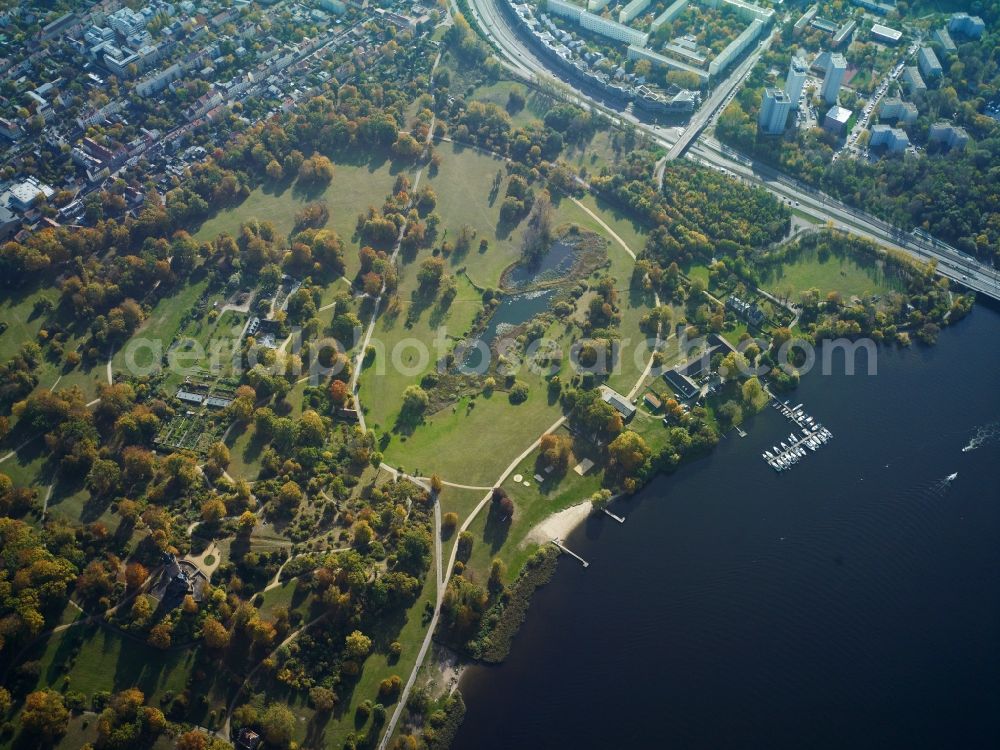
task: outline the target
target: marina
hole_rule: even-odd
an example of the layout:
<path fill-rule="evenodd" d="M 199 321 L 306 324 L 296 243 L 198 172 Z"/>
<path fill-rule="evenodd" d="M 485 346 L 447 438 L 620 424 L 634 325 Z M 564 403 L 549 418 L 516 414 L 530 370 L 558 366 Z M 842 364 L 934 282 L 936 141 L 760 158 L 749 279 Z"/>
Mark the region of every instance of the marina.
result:
<path fill-rule="evenodd" d="M 780 402 L 775 400 L 772 405 L 787 419 L 798 427 L 798 432 L 790 432 L 786 440 L 763 452 L 762 456 L 767 463 L 779 473 L 790 469 L 809 454 L 813 452 L 833 438 L 833 433 L 803 411 L 803 404 L 789 406 L 789 401 Z"/>

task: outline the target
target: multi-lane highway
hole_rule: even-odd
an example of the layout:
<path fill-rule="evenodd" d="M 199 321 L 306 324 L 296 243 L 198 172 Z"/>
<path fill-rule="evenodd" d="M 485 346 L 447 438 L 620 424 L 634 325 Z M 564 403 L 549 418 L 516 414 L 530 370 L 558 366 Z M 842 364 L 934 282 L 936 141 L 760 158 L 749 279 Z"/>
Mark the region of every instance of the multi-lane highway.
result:
<path fill-rule="evenodd" d="M 725 170 L 738 177 L 766 189 L 804 213 L 832 226 L 872 240 L 883 246 L 923 261 L 934 260 L 939 273 L 979 293 L 1000 301 L 1000 277 L 997 270 L 949 246 L 924 236 L 916 236 L 871 215 L 850 207 L 732 149 L 702 134 L 688 149 L 689 158 Z M 531 82 L 560 81 L 531 51 L 529 46 L 510 25 L 496 4 L 505 0 L 469 0 L 472 19 L 491 40 L 501 56 L 502 63 L 514 74 Z M 666 139 L 667 131 L 639 120 L 630 113 L 610 109 L 572 86 L 567 97 L 587 108 L 598 110 L 620 125 L 628 124 L 642 131 L 663 147 L 672 149 L 678 139 Z M 720 99 L 711 95 L 695 116 L 707 122 L 719 107 Z M 740 82 L 745 78 L 745 61 L 730 79 Z M 722 97 L 721 102 L 732 98 L 735 86 Z"/>

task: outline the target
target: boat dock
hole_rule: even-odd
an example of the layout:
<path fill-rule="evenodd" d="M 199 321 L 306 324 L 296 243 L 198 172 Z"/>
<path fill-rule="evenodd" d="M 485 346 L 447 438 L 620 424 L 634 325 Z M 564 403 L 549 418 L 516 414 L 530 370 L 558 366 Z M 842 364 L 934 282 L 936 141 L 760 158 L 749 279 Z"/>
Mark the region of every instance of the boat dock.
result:
<path fill-rule="evenodd" d="M 605 514 L 621 524 L 625 523 L 625 518 L 621 516 L 615 514 L 609 510 L 605 508 L 606 509 L 602 509 Z"/>
<path fill-rule="evenodd" d="M 582 565 L 585 568 L 589 567 L 589 563 L 580 556 L 563 545 L 559 539 L 552 539 L 551 542 L 561 551 L 577 559 Z"/>
<path fill-rule="evenodd" d="M 761 454 L 765 461 L 778 472 L 790 469 L 810 452 L 814 452 L 833 438 L 832 432 L 803 411 L 803 403 L 791 407 L 788 401 L 781 402 L 776 399 L 772 405 L 787 419 L 798 427 L 799 431 L 790 433 L 786 440 Z"/>

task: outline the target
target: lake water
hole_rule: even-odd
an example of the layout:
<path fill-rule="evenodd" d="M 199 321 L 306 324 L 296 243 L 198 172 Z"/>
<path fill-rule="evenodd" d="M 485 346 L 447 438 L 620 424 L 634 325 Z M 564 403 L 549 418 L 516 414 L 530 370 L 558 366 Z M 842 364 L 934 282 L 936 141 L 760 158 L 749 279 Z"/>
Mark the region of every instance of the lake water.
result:
<path fill-rule="evenodd" d="M 572 270 L 577 257 L 577 250 L 575 245 L 558 240 L 549 249 L 539 260 L 535 265 L 516 265 L 508 271 L 503 280 L 505 284 L 516 289 L 532 284 L 558 280 Z"/>
<path fill-rule="evenodd" d="M 1000 748 L 1000 386 L 1000 313 L 982 305 L 930 348 L 881 349 L 878 376 L 808 375 L 792 398 L 833 431 L 835 439 L 785 474 L 776 474 L 759 455 L 790 432 L 791 425 L 771 408 L 748 423 L 749 437 L 724 439 L 712 456 L 655 481 L 638 496 L 613 507 L 628 518 L 624 525 L 596 516 L 567 541 L 592 564 L 587 570 L 565 557 L 550 585 L 539 591 L 507 661 L 498 667 L 473 667 L 461 680 L 468 710 L 455 750 L 679 748 L 831 748 Z"/>
<path fill-rule="evenodd" d="M 547 310 L 556 289 L 546 289 L 532 292 L 504 296 L 491 317 L 484 332 L 479 338 L 488 348 L 498 336 L 502 336 L 514 328 L 527 322 L 537 315 Z M 471 369 L 477 369 L 485 356 L 480 348 L 470 348 L 463 359 L 463 367 Z"/>

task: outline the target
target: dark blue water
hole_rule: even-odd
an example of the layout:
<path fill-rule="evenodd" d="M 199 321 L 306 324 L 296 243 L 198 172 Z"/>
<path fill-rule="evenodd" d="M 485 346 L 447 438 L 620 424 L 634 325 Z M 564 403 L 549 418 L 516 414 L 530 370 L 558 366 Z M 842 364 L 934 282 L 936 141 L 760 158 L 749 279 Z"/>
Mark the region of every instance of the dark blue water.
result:
<path fill-rule="evenodd" d="M 525 287 L 531 284 L 557 280 L 564 276 L 572 269 L 577 257 L 577 250 L 575 245 L 560 240 L 553 243 L 547 252 L 534 265 L 517 265 L 508 271 L 503 280 L 505 285 L 516 289 Z"/>
<path fill-rule="evenodd" d="M 1000 426 L 1000 313 L 980 305 L 969 318 L 943 333 L 936 347 L 880 351 L 878 376 L 807 376 L 793 399 L 834 432 L 835 440 L 779 476 L 759 456 L 789 431 L 791 425 L 770 408 L 750 422 L 748 438 L 730 437 L 710 457 L 654 482 L 642 494 L 615 507 L 629 517 L 624 526 L 596 516 L 568 540 L 592 565 L 586 570 L 564 558 L 552 583 L 539 592 L 505 665 L 472 668 L 461 681 L 469 712 L 455 744 L 456 750 L 672 748 L 1000 748 L 1000 439 L 985 437 L 973 451 L 961 451 L 977 434 L 982 438 Z"/>
<path fill-rule="evenodd" d="M 510 330 L 527 322 L 537 315 L 547 310 L 551 300 L 555 293 L 556 289 L 546 289 L 533 292 L 504 296 L 491 317 L 484 332 L 479 338 L 487 350 L 497 337 L 505 335 Z M 486 356 L 483 349 L 470 347 L 463 359 L 463 367 L 473 370 L 481 367 Z"/>

